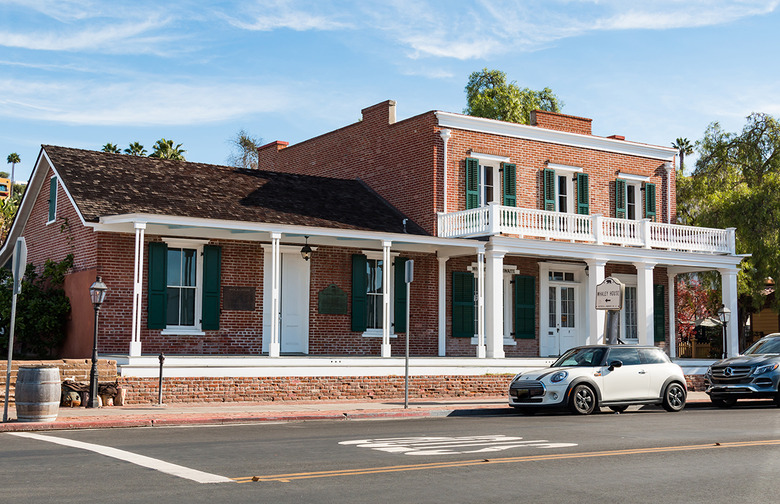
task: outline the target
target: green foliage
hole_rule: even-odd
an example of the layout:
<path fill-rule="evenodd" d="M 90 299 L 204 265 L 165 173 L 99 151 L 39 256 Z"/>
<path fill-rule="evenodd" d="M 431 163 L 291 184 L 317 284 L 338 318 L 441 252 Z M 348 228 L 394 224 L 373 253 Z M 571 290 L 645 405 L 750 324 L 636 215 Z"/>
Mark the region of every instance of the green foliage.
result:
<path fill-rule="evenodd" d="M 145 156 L 147 152 L 143 145 L 136 141 L 130 143 L 128 149 L 127 147 L 124 151 L 125 154 L 137 156 Z"/>
<path fill-rule="evenodd" d="M 679 166 L 681 171 L 684 172 L 684 160 L 686 155 L 691 155 L 694 151 L 694 147 L 691 143 L 689 139 L 679 137 L 671 144 L 673 148 L 677 149 L 680 160 L 680 164 Z"/>
<path fill-rule="evenodd" d="M 15 332 L 15 339 L 21 346 L 21 354 L 41 358 L 54 357 L 66 338 L 66 326 L 71 307 L 63 287 L 65 276 L 73 264 L 73 256 L 69 255 L 60 262 L 46 260 L 41 274 L 37 273 L 34 264 L 28 264 L 22 283 L 22 290 L 17 299 L 17 310 Z M 10 270 L 1 267 L 0 272 L 0 323 L 3 330 L 0 336 L 0 344 L 7 352 L 12 302 L 12 274 Z"/>
<path fill-rule="evenodd" d="M 262 143 L 262 139 L 252 136 L 241 128 L 234 137 L 229 140 L 233 150 L 228 158 L 228 163 L 232 166 L 239 168 L 258 169 L 258 148 Z"/>
<path fill-rule="evenodd" d="M 553 92 L 547 87 L 539 91 L 535 91 L 528 88 L 520 89 L 515 82 L 507 83 L 506 75 L 503 71 L 485 69 L 481 71 L 471 73 L 465 89 L 467 96 L 467 107 L 463 112 L 469 115 L 524 124 L 529 124 L 532 110 L 541 110 L 553 112 L 559 112 L 564 105 Z"/>
<path fill-rule="evenodd" d="M 115 144 L 110 143 L 106 143 L 102 148 L 103 153 L 104 152 L 111 153 L 121 153 L 121 151 L 119 147 Z"/>
<path fill-rule="evenodd" d="M 678 211 L 684 223 L 697 226 L 721 228 L 735 227 L 737 231 L 737 254 L 753 254 L 743 262 L 739 276 L 739 295 L 756 309 L 763 304 L 763 290 L 767 278 L 780 279 L 780 167 L 780 125 L 775 118 L 764 114 L 751 114 L 740 134 L 724 132 L 717 122 L 710 125 L 697 146 L 700 155 L 693 175 L 687 178 L 678 173 L 677 193 Z M 775 296 L 776 310 L 780 308 L 780 296 Z"/>
<path fill-rule="evenodd" d="M 177 160 L 185 160 L 184 154 L 186 150 L 181 149 L 182 144 L 180 143 L 174 146 L 173 141 L 162 138 L 156 142 L 153 148 L 154 150 L 148 157 Z"/>
<path fill-rule="evenodd" d="M 9 197 L 4 200 L 0 201 L 0 243 L 4 242 L 9 232 L 18 208 L 21 197 L 22 196 L 16 195 L 13 197 Z"/>
<path fill-rule="evenodd" d="M 21 162 L 19 155 L 16 153 L 12 153 L 7 156 L 7 163 L 13 165 Z"/>

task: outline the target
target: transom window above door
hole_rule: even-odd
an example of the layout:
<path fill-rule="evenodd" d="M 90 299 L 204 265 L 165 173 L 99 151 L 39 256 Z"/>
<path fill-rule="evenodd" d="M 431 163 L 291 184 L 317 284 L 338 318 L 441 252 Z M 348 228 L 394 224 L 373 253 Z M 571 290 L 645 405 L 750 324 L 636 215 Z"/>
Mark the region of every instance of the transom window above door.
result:
<path fill-rule="evenodd" d="M 549 270 L 548 277 L 550 281 L 558 281 L 575 282 L 574 272 L 550 271 Z"/>

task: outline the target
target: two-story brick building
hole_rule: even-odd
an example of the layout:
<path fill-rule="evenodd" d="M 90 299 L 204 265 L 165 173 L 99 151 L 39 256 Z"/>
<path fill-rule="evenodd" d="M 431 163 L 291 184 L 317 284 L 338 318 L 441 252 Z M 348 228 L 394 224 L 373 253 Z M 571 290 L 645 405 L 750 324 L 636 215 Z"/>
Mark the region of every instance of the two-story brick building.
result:
<path fill-rule="evenodd" d="M 406 306 L 410 307 L 411 350 L 417 375 L 471 375 L 514 370 L 577 345 L 603 341 L 604 312 L 595 310 L 595 287 L 610 275 L 626 284 L 624 306 L 619 319 L 623 342 L 666 345 L 674 357 L 673 281 L 677 273 L 717 269 L 723 276 L 724 304 L 736 313 L 736 274 L 741 257 L 734 254 L 734 230 L 706 229 L 675 225 L 674 149 L 591 134 L 591 119 L 537 111 L 530 126 L 434 111 L 396 122 L 394 101 L 363 109 L 362 121 L 291 146 L 278 140 L 259 149 L 259 171 L 43 146 L 1 260 L 8 261 L 17 236 L 25 236 L 34 264 L 74 253 L 76 261 L 69 289 L 74 305 L 85 306 L 86 280 L 100 274 L 110 289 L 99 327 L 99 352 L 116 355 L 124 376 L 152 376 L 156 371 L 156 354 L 165 351 L 172 375 L 182 377 L 333 377 L 397 375 L 406 332 Z M 85 348 L 76 342 L 91 340 L 91 313 L 76 312 L 67 349 Z M 414 280 L 407 300 L 403 264 L 414 260 Z M 729 328 L 728 354 L 737 353 L 735 320 Z"/>

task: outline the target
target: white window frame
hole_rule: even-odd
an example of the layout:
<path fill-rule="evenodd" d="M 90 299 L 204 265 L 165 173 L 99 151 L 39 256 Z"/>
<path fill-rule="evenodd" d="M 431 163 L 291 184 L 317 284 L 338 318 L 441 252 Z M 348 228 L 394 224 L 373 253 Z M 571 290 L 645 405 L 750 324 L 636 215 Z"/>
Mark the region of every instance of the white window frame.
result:
<path fill-rule="evenodd" d="M 390 320 L 391 328 L 394 328 L 394 278 L 395 258 L 399 256 L 400 252 L 390 252 L 390 286 L 389 290 L 390 300 Z M 362 333 L 362 337 L 371 338 L 383 338 L 383 327 L 378 328 L 368 328 Z M 367 260 L 384 260 L 383 251 L 365 250 L 361 252 L 366 256 Z M 397 336 L 391 329 L 390 338 L 397 338 Z"/>
<path fill-rule="evenodd" d="M 196 254 L 196 269 L 195 310 L 194 317 L 195 323 L 193 326 L 171 325 L 166 325 L 166 328 L 160 332 L 164 335 L 174 335 L 191 336 L 206 335 L 202 328 L 202 300 L 203 278 L 203 246 L 208 243 L 208 240 L 200 240 L 173 238 L 169 238 L 163 237 L 162 241 L 170 248 L 181 249 L 194 249 Z M 167 304 L 166 306 L 166 323 L 167 321 Z M 166 279 L 166 290 L 167 288 L 167 277 Z"/>
<path fill-rule="evenodd" d="M 486 206 L 490 203 L 494 203 L 501 204 L 503 193 L 502 187 L 503 181 L 501 175 L 501 163 L 510 163 L 510 158 L 505 156 L 501 156 L 482 153 L 470 152 L 470 157 L 477 159 L 479 166 L 478 177 L 479 185 L 478 189 L 479 199 L 479 206 L 482 207 Z M 486 175 L 489 170 L 492 175 L 493 181 L 493 194 L 490 201 L 486 201 Z"/>
<path fill-rule="evenodd" d="M 46 225 L 52 224 L 57 221 L 58 202 L 59 182 L 56 174 L 50 177 L 49 182 L 49 186 L 48 190 L 50 191 L 51 184 L 51 180 L 55 179 L 56 188 L 54 192 L 54 201 L 49 201 L 49 207 L 47 207 L 47 219 Z M 48 220 L 48 217 L 50 213 L 50 208 L 53 203 L 54 209 L 53 213 L 54 217 L 52 220 Z"/>
<path fill-rule="evenodd" d="M 576 195 L 574 191 L 574 179 L 577 173 L 584 173 L 584 169 L 581 167 L 552 163 L 548 163 L 546 168 L 554 170 L 555 174 L 554 193 L 555 191 L 555 211 L 563 213 L 576 213 Z M 561 177 L 564 179 L 566 188 L 566 209 L 561 210 L 559 204 L 560 194 L 559 185 Z"/>
<path fill-rule="evenodd" d="M 514 309 L 514 293 L 513 276 L 518 274 L 517 266 L 511 265 L 505 265 L 503 267 L 503 315 L 504 325 L 503 346 L 517 346 L 517 341 L 512 336 Z M 467 269 L 475 277 L 475 286 L 477 285 L 478 273 L 478 263 L 474 262 Z M 480 324 L 476 298 L 479 294 L 475 288 L 475 304 L 474 309 L 475 329 Z M 478 335 L 475 333 L 471 340 L 471 345 L 478 345 Z M 483 270 L 487 267 L 483 264 Z"/>
<path fill-rule="evenodd" d="M 624 297 L 623 303 L 623 307 L 620 311 L 620 329 L 619 338 L 627 344 L 639 345 L 638 332 L 637 333 L 637 338 L 629 338 L 626 336 L 627 322 L 627 304 Z M 637 290 L 638 284 L 636 275 L 614 274 L 612 276 L 618 279 L 626 288 L 631 287 Z M 636 316 L 638 321 L 638 305 L 637 308 Z"/>
<path fill-rule="evenodd" d="M 622 173 L 618 172 L 618 178 L 626 182 L 626 192 L 625 196 L 626 206 L 626 219 L 631 220 L 642 220 L 644 217 L 644 207 L 643 184 L 650 182 L 650 177 L 632 174 Z M 629 206 L 628 197 L 629 187 L 633 188 L 636 197 L 635 206 L 635 213 L 633 219 L 629 216 Z"/>

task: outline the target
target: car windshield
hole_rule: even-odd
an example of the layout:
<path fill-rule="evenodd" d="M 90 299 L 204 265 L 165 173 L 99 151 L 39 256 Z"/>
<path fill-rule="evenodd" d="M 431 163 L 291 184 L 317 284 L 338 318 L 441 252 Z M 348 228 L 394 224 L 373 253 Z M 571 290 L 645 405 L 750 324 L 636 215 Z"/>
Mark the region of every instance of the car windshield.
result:
<path fill-rule="evenodd" d="M 780 337 L 774 337 L 770 338 L 764 338 L 758 341 L 744 352 L 744 355 L 776 354 L 780 354 Z"/>
<path fill-rule="evenodd" d="M 606 350 L 605 348 L 576 348 L 568 351 L 552 364 L 552 367 L 577 366 L 601 366 Z"/>

